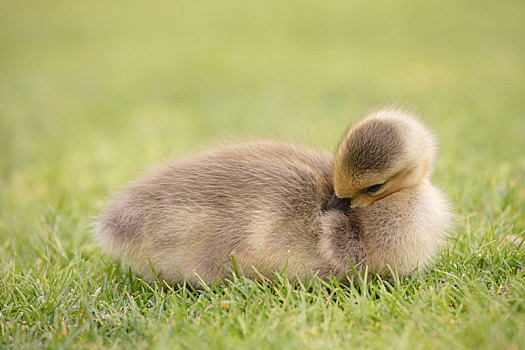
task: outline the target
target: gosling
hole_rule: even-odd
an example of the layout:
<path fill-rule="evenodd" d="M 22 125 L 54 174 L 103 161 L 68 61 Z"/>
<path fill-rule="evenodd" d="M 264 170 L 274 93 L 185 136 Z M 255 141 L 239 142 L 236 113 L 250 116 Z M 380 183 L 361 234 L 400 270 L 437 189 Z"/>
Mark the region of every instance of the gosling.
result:
<path fill-rule="evenodd" d="M 314 275 L 324 278 L 368 270 L 373 273 L 387 274 L 396 269 L 401 276 L 414 270 L 428 268 L 444 236 L 449 220 L 449 206 L 443 194 L 429 182 L 436 154 L 435 138 L 423 125 L 407 112 L 394 109 L 384 109 L 370 114 L 347 131 L 335 153 L 321 152 L 282 142 L 259 141 L 224 147 L 161 167 L 149 176 L 129 184 L 124 191 L 111 200 L 97 222 L 95 236 L 102 249 L 128 264 L 148 282 L 158 278 L 170 284 L 180 284 L 186 281 L 197 286 L 199 282 L 212 283 L 219 278 L 230 278 L 233 267 L 232 254 L 245 277 L 255 278 L 284 270 L 291 279 L 302 281 Z"/>

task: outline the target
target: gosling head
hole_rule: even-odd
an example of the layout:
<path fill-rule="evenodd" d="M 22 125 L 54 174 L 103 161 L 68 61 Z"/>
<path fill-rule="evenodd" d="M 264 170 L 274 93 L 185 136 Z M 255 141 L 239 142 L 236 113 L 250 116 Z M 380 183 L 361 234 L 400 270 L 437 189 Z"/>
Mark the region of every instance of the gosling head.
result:
<path fill-rule="evenodd" d="M 327 205 L 334 208 L 351 205 L 351 207 L 365 207 L 379 199 L 406 188 L 417 186 L 430 176 L 435 158 L 436 148 L 434 136 L 417 120 L 407 112 L 394 109 L 387 109 L 372 113 L 357 123 L 346 132 L 335 154 L 334 171 L 334 194 L 331 201 Z"/>

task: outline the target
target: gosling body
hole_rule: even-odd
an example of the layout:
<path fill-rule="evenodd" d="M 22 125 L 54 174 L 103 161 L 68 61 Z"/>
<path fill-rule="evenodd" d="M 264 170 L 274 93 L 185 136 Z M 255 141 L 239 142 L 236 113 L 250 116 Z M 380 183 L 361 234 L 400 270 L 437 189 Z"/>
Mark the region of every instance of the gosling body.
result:
<path fill-rule="evenodd" d="M 364 201 L 365 205 L 353 205 L 343 201 L 345 194 L 356 190 L 356 184 L 375 172 L 364 166 L 365 175 L 352 170 L 344 160 L 352 150 L 347 150 L 350 130 L 334 155 L 282 142 L 254 142 L 220 148 L 191 158 L 175 162 L 158 169 L 148 176 L 132 183 L 111 201 L 97 222 L 96 237 L 103 249 L 128 264 L 148 281 L 155 280 L 155 275 L 169 283 L 181 283 L 185 280 L 195 285 L 201 280 L 209 284 L 220 277 L 231 277 L 232 253 L 246 277 L 255 278 L 285 269 L 289 277 L 303 280 L 314 274 L 324 278 L 331 274 L 338 276 L 351 271 L 350 264 L 377 273 L 385 273 L 394 268 L 402 274 L 428 266 L 442 240 L 448 220 L 448 204 L 441 192 L 430 183 L 431 158 L 425 174 L 417 172 L 418 179 L 405 186 L 391 187 L 388 194 Z M 412 121 L 401 112 L 383 111 L 383 117 L 395 112 Z M 395 159 L 391 163 L 402 169 L 402 163 Z M 376 171 L 388 172 L 389 165 Z M 340 203 L 334 206 L 329 205 L 334 199 Z M 394 152 L 404 152 L 401 147 Z"/>

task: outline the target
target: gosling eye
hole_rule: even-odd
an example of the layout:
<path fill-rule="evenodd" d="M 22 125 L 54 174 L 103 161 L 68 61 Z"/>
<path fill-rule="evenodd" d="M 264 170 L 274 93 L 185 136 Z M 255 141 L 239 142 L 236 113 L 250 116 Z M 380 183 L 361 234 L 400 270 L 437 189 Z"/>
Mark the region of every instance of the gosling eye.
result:
<path fill-rule="evenodd" d="M 378 191 L 383 185 L 384 184 L 376 184 L 371 186 L 370 186 L 366 188 L 363 192 L 368 193 L 374 193 Z"/>

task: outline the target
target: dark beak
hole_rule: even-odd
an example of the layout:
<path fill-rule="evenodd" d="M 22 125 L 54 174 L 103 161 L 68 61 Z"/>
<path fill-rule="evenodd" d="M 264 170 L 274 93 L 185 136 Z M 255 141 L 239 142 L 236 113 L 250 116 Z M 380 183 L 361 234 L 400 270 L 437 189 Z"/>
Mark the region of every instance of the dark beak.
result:
<path fill-rule="evenodd" d="M 339 198 L 334 192 L 330 200 L 324 205 L 323 210 L 323 211 L 334 210 L 346 212 L 350 209 L 351 203 L 351 198 Z"/>

